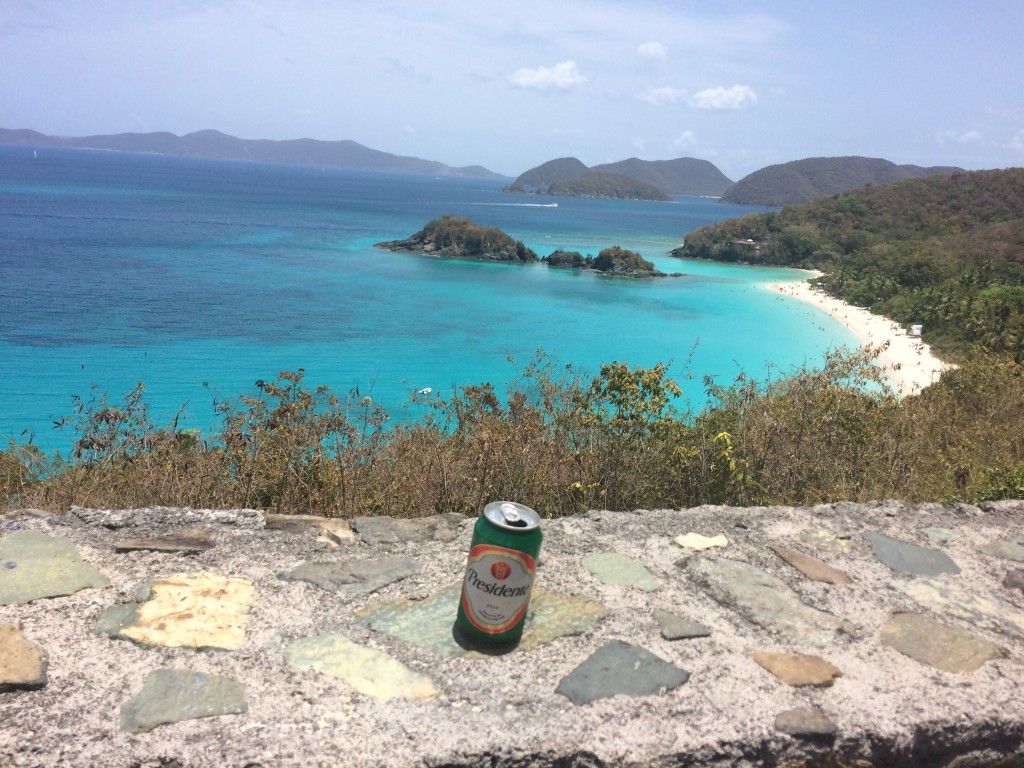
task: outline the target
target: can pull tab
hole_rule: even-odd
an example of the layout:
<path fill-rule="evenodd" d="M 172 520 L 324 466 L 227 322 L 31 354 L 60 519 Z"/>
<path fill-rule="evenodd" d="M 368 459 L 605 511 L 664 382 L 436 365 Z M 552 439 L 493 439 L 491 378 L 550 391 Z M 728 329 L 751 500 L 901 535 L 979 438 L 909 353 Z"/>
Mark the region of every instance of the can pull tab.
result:
<path fill-rule="evenodd" d="M 501 505 L 500 510 L 507 525 L 514 527 L 525 527 L 529 524 L 522 519 L 514 504 L 506 503 Z"/>

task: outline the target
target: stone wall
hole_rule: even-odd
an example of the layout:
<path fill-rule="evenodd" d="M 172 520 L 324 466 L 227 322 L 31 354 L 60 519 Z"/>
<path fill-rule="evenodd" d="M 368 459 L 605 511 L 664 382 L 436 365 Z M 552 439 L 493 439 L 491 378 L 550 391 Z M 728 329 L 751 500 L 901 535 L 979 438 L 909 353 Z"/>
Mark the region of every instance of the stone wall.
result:
<path fill-rule="evenodd" d="M 1024 502 L 947 506 L 886 502 L 864 505 L 595 512 L 543 522 L 544 541 L 524 637 L 515 648 L 477 646 L 452 630 L 473 520 L 452 515 L 416 520 L 274 517 L 252 510 L 73 510 L 60 516 L 13 509 L 0 518 L 0 765 L 709 766 L 793 765 L 840 766 L 1024 765 Z"/>

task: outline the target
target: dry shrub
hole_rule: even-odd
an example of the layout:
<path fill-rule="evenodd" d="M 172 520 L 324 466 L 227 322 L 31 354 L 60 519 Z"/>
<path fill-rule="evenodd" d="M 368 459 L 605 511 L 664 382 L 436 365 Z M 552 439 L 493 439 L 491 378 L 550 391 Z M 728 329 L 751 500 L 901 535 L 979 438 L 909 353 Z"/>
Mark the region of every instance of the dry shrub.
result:
<path fill-rule="evenodd" d="M 70 457 L 44 456 L 32 446 L 12 444 L 0 454 L 0 491 L 7 503 L 61 510 L 73 504 L 96 507 L 175 505 L 201 507 L 256 507 L 278 512 L 351 517 L 361 515 L 422 516 L 442 512 L 476 514 L 487 501 L 506 497 L 529 504 L 548 517 L 597 508 L 628 509 L 724 504 L 797 504 L 887 498 L 948 501 L 1024 496 L 1024 380 L 1020 365 L 1008 359 L 975 357 L 918 396 L 898 400 L 887 387 L 869 351 L 831 353 L 821 371 L 803 369 L 764 385 L 741 376 L 728 387 L 705 380 L 712 404 L 696 415 L 675 410 L 679 389 L 663 364 L 644 369 L 612 362 L 588 380 L 540 353 L 500 395 L 490 384 L 465 387 L 447 396 L 415 401 L 421 416 L 397 425 L 369 398 L 338 398 L 325 388 L 305 389 L 302 371 L 281 373 L 274 382 L 257 382 L 258 394 L 216 404 L 223 422 L 219 433 L 205 437 L 178 424 L 152 425 L 139 387 L 112 407 L 102 395 L 76 402 L 74 415 L 64 422 L 74 446 Z"/>

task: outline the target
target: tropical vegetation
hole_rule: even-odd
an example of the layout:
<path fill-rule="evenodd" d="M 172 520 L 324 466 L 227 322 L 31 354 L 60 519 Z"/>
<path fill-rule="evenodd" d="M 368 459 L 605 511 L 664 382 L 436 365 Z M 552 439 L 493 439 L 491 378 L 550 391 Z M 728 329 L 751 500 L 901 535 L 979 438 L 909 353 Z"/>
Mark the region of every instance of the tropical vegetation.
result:
<path fill-rule="evenodd" d="M 923 324 L 925 340 L 943 355 L 962 360 L 979 349 L 1024 361 L 1024 168 L 936 176 L 852 191 L 770 213 L 749 215 L 690 233 L 674 256 L 799 267 L 825 272 L 815 283 L 833 295 L 907 325 Z"/>
<path fill-rule="evenodd" d="M 899 399 L 888 389 L 868 351 L 831 354 L 823 370 L 798 370 L 763 385 L 743 376 L 729 383 L 703 380 L 711 404 L 698 410 L 678 401 L 680 389 L 664 364 L 642 369 L 613 361 L 588 377 L 543 355 L 528 363 L 503 393 L 485 382 L 440 396 L 413 396 L 427 408 L 422 418 L 396 424 L 371 397 L 341 398 L 324 387 L 307 387 L 302 370 L 257 383 L 254 393 L 218 403 L 219 429 L 208 435 L 186 428 L 181 419 L 158 425 L 149 416 L 142 385 L 115 402 L 97 393 L 79 400 L 61 427 L 70 440 L 67 454 L 45 454 L 23 439 L 0 452 L 0 504 L 62 510 L 74 505 L 103 508 L 165 505 L 216 508 L 255 507 L 277 512 L 349 517 L 365 515 L 417 516 L 451 511 L 475 515 L 488 500 L 513 498 L 551 517 L 592 509 L 681 508 L 707 503 L 743 505 L 799 504 L 891 498 L 949 502 L 1024 497 L 1024 371 L 1019 363 L 1000 357 L 976 357 L 915 397 Z"/>

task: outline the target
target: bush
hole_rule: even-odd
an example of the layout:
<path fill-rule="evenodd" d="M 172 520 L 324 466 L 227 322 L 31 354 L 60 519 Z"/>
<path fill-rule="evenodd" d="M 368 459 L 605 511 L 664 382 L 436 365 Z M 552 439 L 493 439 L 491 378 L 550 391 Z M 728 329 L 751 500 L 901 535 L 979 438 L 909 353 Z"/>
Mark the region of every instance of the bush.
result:
<path fill-rule="evenodd" d="M 182 413 L 164 426 L 151 424 L 141 385 L 113 406 L 99 394 L 74 402 L 74 414 L 61 422 L 73 445 L 70 456 L 46 456 L 30 445 L 11 444 L 0 455 L 0 490 L 6 503 L 62 510 L 72 504 L 96 507 L 182 506 L 263 508 L 270 511 L 347 517 L 382 514 L 409 518 L 443 512 L 476 514 L 488 500 L 506 498 L 524 502 L 550 518 L 591 509 L 677 508 L 704 504 L 801 504 L 895 498 L 911 501 L 974 501 L 1024 495 L 1024 376 L 1019 362 L 980 354 L 916 397 L 896 399 L 873 363 L 874 350 L 830 353 L 821 371 L 802 369 L 762 385 L 742 375 L 729 385 L 704 380 L 712 404 L 698 413 L 679 410 L 680 389 L 663 364 L 643 369 L 614 361 L 589 378 L 539 353 L 500 394 L 490 383 L 464 387 L 445 397 L 415 398 L 425 414 L 415 421 L 393 425 L 385 411 L 369 397 L 339 398 L 324 387 L 305 388 L 303 371 L 282 373 L 273 382 L 257 381 L 255 394 L 215 402 L 222 421 L 219 432 L 205 437 L 179 425 Z"/>

